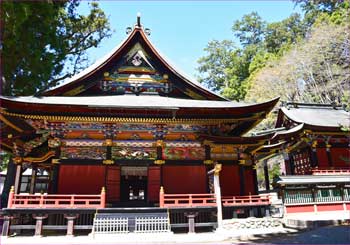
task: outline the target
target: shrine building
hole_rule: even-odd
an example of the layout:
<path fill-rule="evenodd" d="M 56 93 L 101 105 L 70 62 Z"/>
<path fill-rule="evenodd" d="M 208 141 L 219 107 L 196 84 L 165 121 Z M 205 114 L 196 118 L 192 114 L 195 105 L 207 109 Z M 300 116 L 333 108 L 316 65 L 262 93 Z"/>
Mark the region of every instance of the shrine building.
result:
<path fill-rule="evenodd" d="M 207 173 L 216 162 L 222 164 L 221 179 L 222 196 L 257 194 L 256 174 L 254 158 L 254 154 L 266 141 L 269 136 L 247 137 L 243 136 L 266 116 L 277 103 L 277 99 L 258 104 L 247 104 L 231 102 L 215 94 L 177 71 L 157 50 L 151 43 L 139 19 L 125 41 L 111 51 L 108 55 L 60 86 L 44 92 L 39 96 L 15 97 L 1 96 L 2 149 L 12 153 L 15 169 L 14 179 L 15 193 L 19 193 L 21 174 L 27 168 L 33 168 L 33 180 L 29 189 L 34 193 L 35 187 L 35 173 L 37 169 L 45 169 L 49 174 L 47 189 L 38 191 L 57 194 L 99 194 L 102 187 L 106 187 L 106 202 L 111 206 L 150 206 L 159 204 L 159 192 L 161 185 L 168 194 L 203 193 L 210 193 L 211 186 Z"/>
<path fill-rule="evenodd" d="M 341 208 L 345 211 L 350 208 L 349 153 L 349 112 L 334 105 L 320 105 L 296 103 L 285 103 L 279 112 L 275 129 L 246 136 L 248 132 L 266 117 L 278 102 L 278 98 L 262 103 L 250 104 L 229 101 L 188 78 L 177 70 L 159 52 L 148 39 L 150 31 L 142 26 L 139 16 L 137 22 L 128 32 L 127 38 L 102 59 L 58 86 L 35 96 L 16 97 L 0 96 L 1 149 L 12 154 L 8 167 L 2 195 L 0 216 L 5 219 L 1 235 L 7 236 L 16 230 L 35 229 L 34 235 L 41 235 L 44 229 L 58 230 L 67 229 L 67 235 L 73 235 L 74 229 L 90 230 L 94 233 L 163 232 L 186 227 L 190 233 L 199 227 L 223 227 L 222 219 L 267 216 L 275 209 L 271 193 L 258 193 L 256 166 L 259 161 L 264 163 L 266 191 L 270 186 L 266 160 L 282 152 L 285 161 L 282 175 L 309 175 L 304 177 L 292 176 L 282 176 L 278 182 L 281 186 L 285 212 L 301 212 L 313 210 L 336 210 Z M 329 176 L 319 178 L 316 174 L 324 174 Z M 336 185 L 330 185 L 334 179 Z"/>

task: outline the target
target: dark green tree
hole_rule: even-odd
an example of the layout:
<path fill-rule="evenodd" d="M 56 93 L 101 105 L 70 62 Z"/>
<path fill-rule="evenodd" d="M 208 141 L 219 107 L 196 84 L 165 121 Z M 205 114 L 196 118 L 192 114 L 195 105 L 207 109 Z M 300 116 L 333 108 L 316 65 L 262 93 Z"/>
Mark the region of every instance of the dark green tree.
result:
<path fill-rule="evenodd" d="M 64 79 L 71 76 L 87 66 L 86 50 L 92 47 L 96 47 L 102 39 L 110 36 L 111 32 L 108 20 L 104 13 L 99 7 L 97 3 L 90 3 L 90 13 L 85 16 L 77 13 L 77 8 L 79 5 L 79 1 L 23 1 L 19 2 L 9 1 L 3 1 L 1 4 L 1 20 L 3 27 L 1 30 L 1 49 L 2 67 L 3 74 L 1 74 L 2 84 L 2 94 L 11 96 L 16 95 L 31 95 L 55 86 Z"/>
<path fill-rule="evenodd" d="M 227 40 L 220 41 L 214 40 L 209 42 L 207 46 L 204 50 L 208 55 L 203 57 L 198 60 L 199 66 L 197 70 L 205 76 L 200 77 L 199 81 L 216 92 L 221 92 L 225 88 L 229 86 L 228 77 L 227 73 L 229 67 L 231 67 L 233 62 L 232 55 L 235 49 L 234 42 Z"/>
<path fill-rule="evenodd" d="M 240 42 L 243 46 L 252 45 L 252 44 L 257 45 L 261 43 L 264 39 L 264 35 L 266 26 L 266 22 L 262 20 L 262 19 L 258 14 L 257 12 L 253 12 L 251 13 L 243 16 L 243 18 L 234 22 L 232 29 L 236 37 L 239 38 Z"/>
<path fill-rule="evenodd" d="M 308 29 L 301 17 L 300 14 L 293 14 L 282 21 L 278 22 L 269 23 L 266 28 L 265 39 L 265 46 L 268 52 L 273 53 L 278 53 L 282 47 L 287 47 L 296 42 L 304 37 Z"/>

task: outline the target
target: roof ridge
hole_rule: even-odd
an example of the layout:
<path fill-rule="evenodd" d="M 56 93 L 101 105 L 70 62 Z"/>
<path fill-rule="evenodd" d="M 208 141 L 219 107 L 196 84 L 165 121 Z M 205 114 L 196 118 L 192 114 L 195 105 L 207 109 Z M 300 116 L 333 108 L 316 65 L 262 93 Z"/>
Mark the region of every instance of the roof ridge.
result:
<path fill-rule="evenodd" d="M 303 102 L 285 101 L 281 101 L 281 107 L 284 107 L 288 109 L 293 108 L 301 108 L 299 107 L 305 108 L 309 107 L 310 108 L 330 108 L 337 110 L 341 109 L 346 111 L 346 105 L 342 104 L 332 103 L 327 104 L 315 103 Z"/>

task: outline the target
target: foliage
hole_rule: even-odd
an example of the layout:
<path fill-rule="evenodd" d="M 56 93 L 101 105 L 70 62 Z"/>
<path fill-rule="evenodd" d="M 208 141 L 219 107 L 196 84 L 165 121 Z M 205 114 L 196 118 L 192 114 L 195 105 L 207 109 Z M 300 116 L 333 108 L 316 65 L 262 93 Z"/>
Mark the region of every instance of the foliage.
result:
<path fill-rule="evenodd" d="M 292 14 L 291 16 L 282 21 L 278 22 L 269 23 L 266 28 L 265 39 L 264 44 L 267 52 L 272 53 L 278 53 L 285 46 L 295 43 L 302 38 L 303 38 L 306 32 L 307 28 L 300 15 L 298 14 Z"/>
<path fill-rule="evenodd" d="M 8 164 L 10 159 L 12 155 L 9 153 L 4 151 L 0 151 L 0 171 L 4 171 L 3 170 L 7 169 Z"/>
<path fill-rule="evenodd" d="M 221 41 L 214 40 L 209 42 L 207 46 L 204 50 L 209 54 L 207 56 L 200 58 L 198 63 L 202 65 L 198 68 L 199 72 L 204 73 L 207 77 L 198 78 L 200 82 L 204 83 L 214 91 L 220 91 L 222 87 L 229 87 L 228 81 L 227 70 L 232 64 L 231 54 L 235 49 L 234 45 L 232 41 L 225 40 Z"/>
<path fill-rule="evenodd" d="M 251 78 L 251 85 L 246 99 L 252 101 L 257 101 L 280 96 L 282 100 L 289 101 L 328 103 L 336 102 L 339 103 L 346 103 L 346 97 L 350 90 L 350 80 L 349 71 L 350 57 L 348 52 L 349 48 L 349 44 L 346 31 L 346 26 L 323 23 L 314 27 L 310 33 L 308 38 L 294 46 L 283 56 L 279 60 L 271 61 Z"/>
<path fill-rule="evenodd" d="M 206 49 L 207 54 L 200 59 L 198 69 L 201 74 L 200 81 L 206 83 L 208 87 L 219 92 L 225 97 L 232 100 L 243 100 L 251 102 L 260 102 L 280 96 L 281 100 L 323 103 L 345 103 L 349 106 L 350 91 L 349 86 L 349 73 L 346 71 L 350 69 L 349 47 L 350 43 L 347 34 L 349 30 L 349 2 L 318 0 L 309 1 L 301 0 L 295 0 L 296 4 L 300 5 L 304 11 L 304 18 L 299 14 L 293 14 L 280 22 L 267 23 L 255 12 L 243 16 L 241 20 L 236 21 L 232 28 L 235 36 L 239 38 L 241 47 L 235 47 L 231 40 L 217 41 L 215 48 L 210 47 L 211 42 Z M 274 115 L 270 115 L 261 128 L 273 127 Z M 225 47 L 222 43 L 230 43 L 230 48 Z M 221 72 L 218 72 L 218 63 Z"/>
<path fill-rule="evenodd" d="M 280 55 L 280 51 L 285 49 L 289 45 L 304 36 L 306 30 L 299 14 L 292 15 L 284 21 L 267 24 L 255 11 L 251 13 L 243 16 L 242 20 L 236 21 L 232 28 L 235 36 L 239 38 L 242 48 L 234 47 L 234 43 L 229 40 L 210 42 L 205 49 L 207 55 L 199 59 L 199 64 L 198 71 L 203 74 L 198 81 L 204 83 L 210 88 L 221 93 L 225 97 L 232 100 L 244 100 L 250 85 L 250 77 L 258 70 L 264 67 L 267 61 Z M 229 43 L 231 48 L 227 48 L 223 43 Z M 219 68 L 215 65 L 220 64 Z"/>
<path fill-rule="evenodd" d="M 62 80 L 73 75 L 87 65 L 86 50 L 92 47 L 96 47 L 102 39 L 110 36 L 110 28 L 108 20 L 103 11 L 99 8 L 97 3 L 90 3 L 90 12 L 86 17 L 77 13 L 77 8 L 79 5 L 79 1 L 42 1 L 23 1 L 19 2 L 3 1 L 1 11 L 1 20 L 3 24 L 2 35 L 2 47 L 1 54 L 3 63 L 2 92 L 5 95 L 31 95 L 56 85 Z M 66 68 L 64 76 L 61 72 Z"/>
<path fill-rule="evenodd" d="M 267 160 L 268 171 L 269 177 L 269 181 L 270 185 L 275 181 L 276 177 L 277 177 L 285 173 L 282 173 L 282 169 L 281 168 L 280 163 L 283 162 L 283 157 L 280 155 L 278 155 L 274 157 Z M 258 167 L 257 171 L 257 175 L 258 185 L 260 190 L 265 189 L 265 181 L 264 168 L 263 164 L 259 164 Z"/>
<path fill-rule="evenodd" d="M 257 12 L 252 12 L 252 13 L 242 16 L 242 20 L 238 20 L 234 22 L 232 29 L 235 34 L 236 37 L 239 38 L 240 42 L 243 46 L 253 45 L 257 45 L 261 43 L 262 42 L 264 38 L 264 34 L 266 26 L 266 22 L 262 20 L 262 19 L 258 14 Z"/>

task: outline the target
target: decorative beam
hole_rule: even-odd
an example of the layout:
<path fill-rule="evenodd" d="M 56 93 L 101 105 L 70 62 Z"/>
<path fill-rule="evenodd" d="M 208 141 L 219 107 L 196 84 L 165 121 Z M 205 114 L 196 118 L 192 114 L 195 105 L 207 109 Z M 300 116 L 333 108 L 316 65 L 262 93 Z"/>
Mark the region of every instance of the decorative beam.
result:
<path fill-rule="evenodd" d="M 0 120 L 2 121 L 7 125 L 14 129 L 20 133 L 24 132 L 24 130 L 18 127 L 8 120 L 2 115 L 0 113 Z"/>
<path fill-rule="evenodd" d="M 43 162 L 47 160 L 51 157 L 55 156 L 55 151 L 50 151 L 48 152 L 44 155 L 40 157 L 35 158 L 33 157 L 27 157 L 23 158 L 24 163 L 25 162 L 32 163 L 36 163 Z"/>
<path fill-rule="evenodd" d="M 174 118 L 136 118 L 114 117 L 98 117 L 76 116 L 58 116 L 46 115 L 24 114 L 8 112 L 4 110 L 0 110 L 1 114 L 28 119 L 37 119 L 51 121 L 62 121 L 85 122 L 89 122 L 89 123 L 93 122 L 114 123 L 154 123 L 177 124 L 183 124 L 206 125 L 210 125 L 224 123 L 228 123 L 239 122 L 247 120 L 256 119 L 254 118 L 236 118 L 220 119 L 204 118 L 200 119 L 194 118 L 186 118 L 182 119 Z"/>

